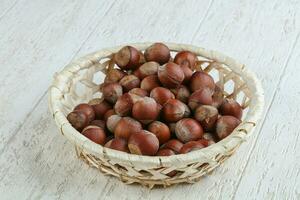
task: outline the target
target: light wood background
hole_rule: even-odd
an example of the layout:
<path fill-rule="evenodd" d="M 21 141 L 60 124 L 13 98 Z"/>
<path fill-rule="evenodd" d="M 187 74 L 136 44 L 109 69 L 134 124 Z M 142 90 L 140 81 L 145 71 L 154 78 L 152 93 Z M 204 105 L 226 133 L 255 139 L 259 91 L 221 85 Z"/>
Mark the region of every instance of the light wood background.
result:
<path fill-rule="evenodd" d="M 0 199 L 7 199 L 187 199 L 279 199 L 300 199 L 300 114 L 300 2 L 296 0 L 232 0 L 226 1 L 208 0 L 204 1 L 192 0 L 188 1 L 178 0 L 162 1 L 130 0 L 108 1 L 92 0 L 88 1 L 62 0 L 0 0 Z M 105 176 L 76 158 L 73 146 L 59 133 L 48 111 L 46 91 L 52 79 L 52 75 L 73 59 L 101 48 L 128 43 L 143 41 L 165 41 L 191 44 L 220 51 L 244 63 L 257 74 L 263 84 L 266 102 L 265 111 L 260 124 L 251 138 L 227 161 L 210 175 L 193 185 L 187 184 L 150 190 L 137 185 L 125 185 L 112 177 Z"/>

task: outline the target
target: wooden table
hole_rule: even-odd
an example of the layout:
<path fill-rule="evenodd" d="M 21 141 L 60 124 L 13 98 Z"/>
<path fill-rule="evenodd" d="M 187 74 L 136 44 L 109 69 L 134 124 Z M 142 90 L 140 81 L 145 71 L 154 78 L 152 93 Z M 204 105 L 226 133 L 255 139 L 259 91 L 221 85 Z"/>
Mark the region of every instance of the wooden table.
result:
<path fill-rule="evenodd" d="M 85 1 L 63 0 L 0 0 L 0 164 L 0 199 L 7 199 L 183 199 L 300 199 L 300 118 L 300 2 L 296 0 L 277 1 L 265 0 L 199 1 L 195 0 L 187 1 L 176 0 L 164 1 L 157 0 L 153 1 L 139 0 L 102 1 L 96 0 Z M 187 184 L 150 190 L 137 185 L 125 185 L 113 177 L 105 176 L 76 158 L 73 146 L 59 133 L 47 108 L 47 90 L 51 82 L 53 74 L 74 58 L 102 48 L 126 43 L 143 41 L 165 41 L 192 44 L 220 51 L 241 61 L 257 74 L 263 84 L 266 102 L 264 115 L 253 136 L 227 161 L 210 175 L 193 185 Z"/>

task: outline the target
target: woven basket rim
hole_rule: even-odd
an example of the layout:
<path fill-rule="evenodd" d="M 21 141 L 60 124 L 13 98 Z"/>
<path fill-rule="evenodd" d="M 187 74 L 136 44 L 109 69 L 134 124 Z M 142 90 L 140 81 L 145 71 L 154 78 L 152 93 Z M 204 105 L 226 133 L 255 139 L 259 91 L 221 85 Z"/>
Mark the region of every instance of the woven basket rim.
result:
<path fill-rule="evenodd" d="M 104 157 L 108 158 L 116 163 L 126 163 L 133 166 L 138 165 L 159 166 L 171 166 L 174 164 L 178 165 L 178 161 L 186 163 L 193 163 L 200 157 L 207 157 L 208 162 L 211 162 L 211 157 L 216 156 L 216 152 L 226 152 L 231 148 L 239 146 L 241 139 L 243 140 L 250 134 L 252 129 L 257 123 L 262 114 L 264 103 L 264 97 L 262 85 L 254 73 L 253 73 L 243 65 L 231 58 L 216 51 L 207 50 L 203 48 L 192 45 L 173 43 L 163 42 L 169 47 L 171 51 L 177 51 L 188 50 L 198 55 L 211 60 L 214 60 L 227 66 L 236 74 L 242 77 L 252 94 L 251 101 L 249 105 L 249 110 L 244 120 L 233 132 L 233 133 L 224 139 L 208 147 L 186 154 L 182 154 L 165 157 L 151 156 L 143 156 L 126 153 L 103 147 L 87 139 L 79 132 L 72 127 L 61 110 L 59 104 L 65 90 L 66 90 L 69 83 L 68 82 L 76 72 L 85 67 L 87 62 L 93 64 L 97 62 L 101 59 L 109 57 L 113 53 L 117 52 L 121 48 L 126 45 L 130 45 L 135 47 L 139 50 L 144 50 L 154 42 L 146 42 L 144 43 L 138 43 L 126 44 L 97 51 L 75 60 L 66 66 L 65 66 L 63 70 L 55 74 L 54 79 L 48 93 L 48 98 L 49 108 L 62 134 L 66 136 L 72 143 L 97 157 Z"/>

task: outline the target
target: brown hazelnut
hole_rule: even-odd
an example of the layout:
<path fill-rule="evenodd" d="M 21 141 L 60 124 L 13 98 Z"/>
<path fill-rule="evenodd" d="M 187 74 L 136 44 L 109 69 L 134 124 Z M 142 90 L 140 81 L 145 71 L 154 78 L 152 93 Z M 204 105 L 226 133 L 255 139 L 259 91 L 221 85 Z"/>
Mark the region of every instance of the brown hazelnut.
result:
<path fill-rule="evenodd" d="M 168 125 L 169 129 L 172 134 L 175 134 L 175 130 L 176 124 L 175 122 L 173 123 L 169 123 Z"/>
<path fill-rule="evenodd" d="M 137 95 L 141 97 L 145 97 L 150 95 L 149 94 L 146 90 L 139 88 L 134 88 L 130 90 L 129 93 L 129 94 L 133 94 Z"/>
<path fill-rule="evenodd" d="M 166 63 L 170 60 L 170 56 L 171 57 L 169 48 L 164 44 L 162 43 L 155 43 L 146 49 L 144 55 L 147 62 L 152 61 L 158 62 L 161 65 Z"/>
<path fill-rule="evenodd" d="M 116 150 L 121 151 L 128 153 L 129 153 L 128 145 L 126 140 L 119 138 L 114 138 L 110 140 L 105 144 L 104 148 L 105 147 Z"/>
<path fill-rule="evenodd" d="M 185 143 L 190 141 L 194 141 L 199 139 L 201 138 L 203 134 L 203 130 L 201 126 L 196 120 L 189 118 L 184 118 L 176 123 L 175 131 L 177 138 L 181 141 Z"/>
<path fill-rule="evenodd" d="M 106 101 L 102 99 L 97 98 L 95 99 L 91 99 L 93 100 L 89 101 L 89 105 L 91 105 L 95 113 L 96 117 L 96 119 L 102 119 L 104 118 L 104 114 L 109 110 L 112 109 L 112 106 Z"/>
<path fill-rule="evenodd" d="M 91 125 L 99 127 L 103 129 L 104 131 L 106 127 L 105 122 L 106 121 L 100 120 L 94 120 L 92 121 L 91 121 L 89 125 Z"/>
<path fill-rule="evenodd" d="M 160 86 L 160 83 L 157 75 L 150 75 L 146 77 L 141 81 L 141 88 L 147 91 L 148 92 L 150 92 L 152 89 Z"/>
<path fill-rule="evenodd" d="M 207 88 L 202 88 L 204 89 L 200 89 L 191 94 L 191 96 L 189 98 L 189 102 L 188 104 L 191 109 L 194 110 L 199 106 L 202 105 L 211 105 L 212 103 L 212 95 L 209 89 Z"/>
<path fill-rule="evenodd" d="M 170 149 L 162 149 L 158 150 L 158 151 L 156 155 L 157 156 L 168 156 L 175 155 L 175 152 Z"/>
<path fill-rule="evenodd" d="M 140 85 L 140 79 L 137 77 L 133 75 L 128 75 L 124 76 L 119 82 L 122 87 L 123 87 L 125 92 L 127 92 L 134 88 L 138 88 Z"/>
<path fill-rule="evenodd" d="M 218 136 L 219 139 L 223 139 L 232 133 L 235 128 L 241 123 L 241 122 L 242 121 L 232 116 L 222 116 L 217 120 L 216 127 L 216 132 Z"/>
<path fill-rule="evenodd" d="M 232 99 L 224 99 L 222 104 L 221 105 L 219 109 L 221 114 L 224 115 L 228 115 L 233 116 L 239 119 L 241 119 L 242 118 L 243 110 L 239 103 L 236 101 Z"/>
<path fill-rule="evenodd" d="M 136 76 L 140 79 L 141 79 L 141 80 L 150 75 L 156 75 L 158 70 L 159 64 L 156 62 L 150 61 L 152 62 L 147 62 L 142 65 L 136 70 L 132 73 Z"/>
<path fill-rule="evenodd" d="M 159 121 L 154 121 L 148 126 L 148 130 L 154 134 L 158 138 L 160 145 L 163 144 L 169 140 L 171 135 L 170 132 L 169 127 L 165 124 Z"/>
<path fill-rule="evenodd" d="M 128 140 L 131 134 L 136 133 L 142 130 L 142 126 L 141 123 L 132 118 L 128 117 L 124 117 L 118 122 L 115 128 L 114 133 L 116 138 L 122 138 L 126 140 Z"/>
<path fill-rule="evenodd" d="M 161 146 L 161 149 L 170 149 L 176 153 L 177 154 L 179 153 L 181 148 L 182 148 L 183 144 L 183 143 L 176 139 L 172 139 L 170 140 Z"/>
<path fill-rule="evenodd" d="M 174 60 L 175 63 L 181 66 L 185 66 L 191 68 L 189 69 L 194 69 L 195 67 L 195 63 L 196 65 L 197 58 L 196 54 L 193 53 L 189 51 L 180 51 L 182 52 L 178 52 L 175 57 Z"/>
<path fill-rule="evenodd" d="M 140 50 L 139 52 L 140 57 L 139 62 L 139 66 L 140 66 L 146 62 L 144 55 Z"/>
<path fill-rule="evenodd" d="M 118 123 L 118 122 L 123 118 L 118 115 L 113 115 L 109 117 L 106 122 L 106 126 L 111 133 L 114 133 L 115 131 L 115 129 Z"/>
<path fill-rule="evenodd" d="M 145 130 L 144 130 L 139 131 L 139 132 L 131 134 L 131 135 L 128 141 L 128 147 L 130 151 L 132 154 L 145 155 L 152 156 L 156 154 L 159 148 L 159 142 L 157 138 L 154 134 L 150 132 Z"/>
<path fill-rule="evenodd" d="M 198 140 L 196 141 L 200 143 L 205 147 L 207 147 L 215 143 L 213 140 L 202 139 L 198 139 L 200 140 Z"/>
<path fill-rule="evenodd" d="M 89 124 L 89 120 L 87 116 L 83 111 L 77 110 L 75 111 L 74 111 L 68 114 L 67 119 L 70 123 L 76 130 L 80 131 Z"/>
<path fill-rule="evenodd" d="M 205 131 L 212 131 L 215 127 L 216 122 L 218 118 L 218 111 L 215 107 L 208 105 L 202 105 L 198 107 L 197 107 L 194 114 L 195 119 L 200 122 L 201 125 Z"/>
<path fill-rule="evenodd" d="M 159 115 L 159 112 L 157 104 L 154 99 L 153 99 L 149 97 L 145 97 L 140 100 L 139 100 L 135 103 L 134 104 L 132 110 L 132 116 L 136 119 L 143 123 L 143 124 L 147 124 L 157 119 Z"/>
<path fill-rule="evenodd" d="M 132 98 L 130 94 L 126 93 L 119 97 L 114 107 L 115 112 L 119 115 L 122 116 L 127 116 L 131 114 L 132 108 L 134 103 Z"/>
<path fill-rule="evenodd" d="M 183 83 L 187 84 L 187 82 L 188 84 L 193 74 L 193 71 L 186 65 L 182 65 L 181 68 L 184 74 L 184 78 Z"/>
<path fill-rule="evenodd" d="M 189 95 L 190 97 L 190 92 L 186 86 L 182 85 L 180 85 L 180 86 L 176 88 L 171 90 L 174 94 L 176 99 L 177 99 L 184 103 L 188 103 Z"/>
<path fill-rule="evenodd" d="M 190 117 L 191 113 L 191 111 L 189 107 L 185 104 L 183 102 L 183 104 L 185 108 L 184 116 L 182 117 L 186 118 Z"/>
<path fill-rule="evenodd" d="M 212 96 L 212 101 L 213 99 L 212 106 L 213 106 L 217 108 L 219 108 L 221 105 L 223 101 L 224 97 L 223 91 L 222 91 L 220 87 L 216 85 L 215 90 Z"/>
<path fill-rule="evenodd" d="M 175 88 L 177 87 L 183 82 L 184 78 L 184 74 L 180 66 L 172 62 L 170 62 L 162 66 L 159 66 L 158 71 L 158 77 L 160 81 L 165 87 L 170 88 Z"/>
<path fill-rule="evenodd" d="M 97 126 L 89 126 L 85 128 L 84 128 L 82 132 L 83 135 L 91 140 L 96 143 L 102 145 L 104 145 L 106 139 L 106 135 L 104 130 L 101 128 Z"/>
<path fill-rule="evenodd" d="M 157 87 L 153 89 L 150 93 L 150 97 L 154 99 L 158 104 L 163 105 L 170 99 L 175 99 L 175 97 L 173 93 L 168 89 L 163 87 Z"/>
<path fill-rule="evenodd" d="M 215 84 L 213 79 L 210 75 L 206 73 L 201 71 L 196 71 L 192 76 L 190 80 L 190 89 L 193 93 L 194 92 L 197 90 L 205 88 L 209 88 L 211 92 L 212 93 L 213 93 L 215 88 Z"/>
<path fill-rule="evenodd" d="M 104 120 L 107 121 L 107 119 L 111 116 L 116 114 L 114 110 L 115 109 L 111 109 L 107 111 L 104 116 Z"/>
<path fill-rule="evenodd" d="M 196 141 L 190 141 L 183 145 L 179 153 L 181 154 L 185 154 L 191 152 L 191 151 L 195 151 L 206 147 L 201 143 Z"/>
<path fill-rule="evenodd" d="M 215 141 L 214 137 L 212 133 L 204 133 L 203 135 L 203 139 Z"/>
<path fill-rule="evenodd" d="M 186 109 L 185 105 L 181 102 L 179 100 L 173 99 L 169 99 L 164 105 L 162 111 L 163 118 L 168 122 L 176 122 L 184 117 Z"/>
<path fill-rule="evenodd" d="M 102 93 L 105 100 L 113 104 L 114 103 L 116 103 L 117 99 L 123 94 L 123 90 L 121 85 L 118 83 L 104 83 L 103 85 L 102 83 L 100 90 Z"/>
<path fill-rule="evenodd" d="M 93 106 L 88 105 L 90 104 L 83 103 L 78 105 L 74 108 L 74 112 L 75 111 L 79 110 L 85 113 L 88 118 L 89 122 L 95 119 L 95 113 L 92 107 Z"/>
<path fill-rule="evenodd" d="M 104 80 L 104 83 L 116 83 L 120 81 L 123 77 L 127 75 L 127 73 L 119 69 L 114 68 L 109 70 L 108 71 Z"/>
<path fill-rule="evenodd" d="M 122 69 L 125 70 L 134 69 L 139 65 L 140 59 L 140 55 L 139 51 L 135 48 L 131 46 L 126 46 L 121 49 L 115 54 L 114 53 L 113 59 L 118 66 Z"/>

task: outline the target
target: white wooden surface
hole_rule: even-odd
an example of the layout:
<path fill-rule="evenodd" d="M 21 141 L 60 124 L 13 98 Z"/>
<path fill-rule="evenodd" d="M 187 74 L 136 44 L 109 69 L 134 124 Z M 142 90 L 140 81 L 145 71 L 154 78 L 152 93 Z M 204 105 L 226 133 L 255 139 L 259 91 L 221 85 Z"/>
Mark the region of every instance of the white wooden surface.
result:
<path fill-rule="evenodd" d="M 300 131 L 298 127 L 300 120 L 300 37 L 300 2 L 296 0 L 261 0 L 201 1 L 193 0 L 189 1 L 177 0 L 164 1 L 128 0 L 113 1 L 31 0 L 0 0 L 0 159 L 0 199 L 7 199 L 173 199 L 300 199 Z M 76 158 L 73 147 L 58 131 L 48 111 L 46 91 L 51 81 L 53 73 L 59 70 L 72 59 L 101 48 L 138 41 L 168 41 L 188 43 L 220 51 L 241 61 L 254 71 L 262 81 L 265 90 L 266 106 L 264 115 L 260 125 L 252 137 L 227 161 L 210 175 L 193 185 L 185 184 L 165 189 L 161 188 L 150 190 L 137 185 L 124 185 L 115 178 L 106 176 L 91 168 Z"/>

